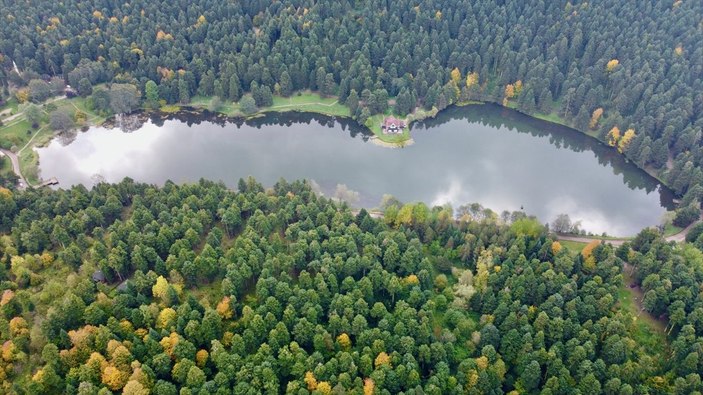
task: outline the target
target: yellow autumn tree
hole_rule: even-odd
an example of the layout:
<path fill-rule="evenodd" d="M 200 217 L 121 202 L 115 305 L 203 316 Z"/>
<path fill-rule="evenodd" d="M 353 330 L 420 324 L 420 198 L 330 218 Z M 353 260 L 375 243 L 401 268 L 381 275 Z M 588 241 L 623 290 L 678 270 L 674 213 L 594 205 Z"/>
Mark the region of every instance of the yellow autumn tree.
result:
<path fill-rule="evenodd" d="M 103 370 L 101 380 L 107 387 L 113 391 L 116 391 L 124 387 L 129 377 L 128 373 L 120 370 L 112 365 L 109 365 Z"/>
<path fill-rule="evenodd" d="M 304 381 L 305 382 L 309 391 L 313 391 L 317 388 L 318 384 L 313 372 L 309 371 L 305 372 Z"/>
<path fill-rule="evenodd" d="M 15 294 L 13 291 L 8 289 L 4 291 L 1 298 L 0 299 L 0 306 L 4 306 L 8 303 L 14 298 Z"/>
<path fill-rule="evenodd" d="M 683 53 L 683 47 L 680 45 L 678 45 L 675 49 L 674 51 L 677 56 L 681 56 Z"/>
<path fill-rule="evenodd" d="M 332 388 L 329 382 L 325 381 L 320 381 L 317 387 L 317 391 L 324 395 L 328 395 L 332 393 Z"/>
<path fill-rule="evenodd" d="M 18 350 L 14 343 L 9 340 L 4 342 L 1 348 L 1 356 L 3 361 L 7 362 L 11 362 L 14 360 Z"/>
<path fill-rule="evenodd" d="M 598 108 L 593 111 L 590 122 L 589 123 L 589 128 L 594 130 L 596 126 L 603 113 L 603 108 Z"/>
<path fill-rule="evenodd" d="M 601 240 L 593 240 L 584 247 L 581 252 L 582 257 L 585 259 L 589 258 L 592 254 L 592 252 L 597 246 L 601 244 Z"/>
<path fill-rule="evenodd" d="M 483 292 L 486 290 L 489 273 L 489 269 L 493 266 L 493 258 L 492 253 L 488 250 L 484 250 L 479 257 L 476 267 L 476 274 L 473 279 L 473 285 L 475 289 L 479 292 Z"/>
<path fill-rule="evenodd" d="M 372 395 L 374 392 L 375 384 L 372 378 L 365 378 L 364 381 L 363 391 L 364 395 Z"/>
<path fill-rule="evenodd" d="M 108 365 L 107 361 L 101 354 L 97 352 L 93 352 L 88 359 L 85 364 L 88 368 L 96 374 L 100 374 Z"/>
<path fill-rule="evenodd" d="M 409 274 L 404 280 L 405 284 L 413 286 L 419 284 L 419 280 L 417 276 L 414 274 Z"/>
<path fill-rule="evenodd" d="M 479 79 L 479 75 L 477 72 L 473 72 L 466 75 L 466 87 L 469 88 L 477 84 L 478 84 Z"/>
<path fill-rule="evenodd" d="M 203 349 L 200 349 L 196 354 L 196 365 L 202 368 L 207 362 L 209 355 L 208 351 Z"/>
<path fill-rule="evenodd" d="M 18 89 L 15 93 L 15 96 L 17 100 L 20 104 L 23 103 L 27 102 L 29 99 L 29 89 L 25 88 L 20 88 L 22 89 Z"/>
<path fill-rule="evenodd" d="M 207 22 L 207 21 L 204 15 L 200 15 L 197 20 L 197 21 L 195 25 L 197 27 L 201 26 Z"/>
<path fill-rule="evenodd" d="M 159 30 L 156 35 L 157 42 L 165 39 L 166 37 L 166 33 L 161 30 Z"/>
<path fill-rule="evenodd" d="M 487 369 L 489 362 L 488 358 L 486 356 L 482 356 L 475 359 L 476 363 L 476 364 L 479 368 L 483 370 Z"/>
<path fill-rule="evenodd" d="M 390 357 L 387 353 L 381 351 L 375 359 L 374 364 L 376 368 L 383 365 L 391 366 L 391 362 Z"/>
<path fill-rule="evenodd" d="M 505 98 L 509 99 L 514 97 L 515 95 L 515 88 L 513 84 L 507 84 L 505 88 L 504 93 Z"/>
<path fill-rule="evenodd" d="M 396 219 L 396 226 L 404 225 L 408 226 L 412 225 L 414 205 L 410 204 L 405 204 L 398 212 Z"/>
<path fill-rule="evenodd" d="M 521 93 L 523 86 L 523 84 L 521 80 L 517 80 L 514 85 L 515 93 L 515 95 L 519 95 Z"/>
<path fill-rule="evenodd" d="M 557 241 L 554 241 L 551 246 L 552 253 L 555 255 L 559 253 L 562 249 L 562 245 Z"/>
<path fill-rule="evenodd" d="M 608 72 L 612 72 L 619 64 L 619 60 L 615 59 L 611 59 L 606 65 L 606 69 Z"/>
<path fill-rule="evenodd" d="M 620 139 L 618 143 L 618 150 L 621 154 L 628 147 L 632 140 L 635 136 L 635 132 L 634 129 L 628 129 L 623 135 Z"/>
<path fill-rule="evenodd" d="M 232 318 L 233 314 L 233 311 L 231 307 L 231 299 L 229 296 L 225 296 L 217 305 L 216 308 L 216 312 L 224 319 L 228 319 Z"/>
<path fill-rule="evenodd" d="M 172 332 L 169 336 L 162 338 L 160 342 L 159 342 L 163 349 L 166 354 L 170 356 L 173 356 L 173 351 L 176 345 L 179 341 L 178 333 Z"/>
<path fill-rule="evenodd" d="M 348 334 L 344 333 L 342 333 L 337 337 L 337 341 L 340 346 L 343 350 L 347 350 L 350 349 L 352 344 Z"/>
<path fill-rule="evenodd" d="M 460 80 L 461 80 L 461 73 L 459 69 L 455 67 L 450 73 L 451 79 L 454 83 L 456 85 L 458 85 Z"/>
<path fill-rule="evenodd" d="M 160 312 L 158 316 L 157 323 L 157 327 L 164 329 L 170 328 L 173 324 L 174 325 L 176 320 L 177 314 L 175 310 L 171 308 L 166 308 Z"/>
<path fill-rule="evenodd" d="M 154 297 L 157 297 L 163 300 L 166 296 L 169 284 L 167 280 L 162 276 L 159 276 L 156 281 L 156 282 L 152 287 L 152 293 Z"/>
<path fill-rule="evenodd" d="M 608 136 L 608 144 L 611 146 L 615 147 L 617 144 L 621 136 L 619 128 L 615 125 L 609 132 L 607 138 Z"/>
<path fill-rule="evenodd" d="M 24 336 L 29 335 L 29 329 L 28 324 L 24 318 L 19 316 L 11 319 L 9 323 L 9 327 L 10 331 L 12 337 Z"/>
<path fill-rule="evenodd" d="M 100 11 L 96 10 L 92 14 L 94 18 L 101 20 L 104 18 L 103 15 Z"/>
<path fill-rule="evenodd" d="M 144 385 L 138 381 L 131 380 L 133 381 L 128 381 L 123 390 L 123 395 L 149 395 L 150 393 L 149 389 L 144 387 Z"/>

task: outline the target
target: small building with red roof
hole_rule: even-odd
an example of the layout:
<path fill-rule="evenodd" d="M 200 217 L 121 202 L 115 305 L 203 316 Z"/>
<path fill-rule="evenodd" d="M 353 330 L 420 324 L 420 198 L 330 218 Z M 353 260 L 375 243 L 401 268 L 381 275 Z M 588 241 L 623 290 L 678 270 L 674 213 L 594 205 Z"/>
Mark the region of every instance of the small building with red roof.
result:
<path fill-rule="evenodd" d="M 381 126 L 384 134 L 400 134 L 406 126 L 405 121 L 399 120 L 392 116 L 387 116 L 384 120 Z"/>

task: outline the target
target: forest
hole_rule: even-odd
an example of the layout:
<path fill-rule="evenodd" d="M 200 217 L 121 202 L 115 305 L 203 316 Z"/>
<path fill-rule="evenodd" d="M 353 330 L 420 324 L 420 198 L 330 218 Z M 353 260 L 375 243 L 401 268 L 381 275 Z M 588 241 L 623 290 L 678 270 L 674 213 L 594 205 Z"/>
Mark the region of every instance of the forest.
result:
<path fill-rule="evenodd" d="M 308 183 L 280 181 L 268 190 L 252 179 L 240 180 L 237 193 L 213 182 L 157 187 L 126 179 L 118 184 L 100 184 L 91 190 L 79 186 L 66 190 L 0 191 L 1 259 L 0 335 L 2 343 L 0 378 L 3 392 L 23 394 L 280 394 L 503 394 L 695 394 L 703 390 L 700 373 L 703 369 L 703 253 L 691 243 L 676 247 L 648 229 L 618 249 L 595 242 L 576 252 L 551 239 L 545 226 L 521 212 L 497 214 L 476 204 L 456 209 L 388 201 L 384 219 L 373 219 L 364 209 L 354 215 L 348 206 L 315 194 Z M 653 347 L 633 340 L 635 317 L 622 307 L 617 290 L 622 285 L 625 259 L 636 268 L 637 281 L 646 293 L 644 305 L 650 313 L 667 315 L 669 339 Z"/>
<path fill-rule="evenodd" d="M 272 96 L 289 96 L 306 89 L 336 97 L 348 106 L 353 117 L 362 124 L 372 115 L 392 111 L 401 116 L 422 108 L 440 110 L 448 106 L 478 100 L 495 102 L 579 129 L 611 145 L 672 188 L 688 204 L 698 204 L 703 194 L 703 151 L 701 145 L 703 114 L 703 31 L 700 26 L 703 4 L 697 1 L 522 1 L 416 0 L 317 1 L 301 0 L 283 2 L 157 1 L 110 2 L 69 0 L 61 2 L 34 1 L 26 2 L 3 1 L 3 22 L 0 27 L 0 83 L 4 99 L 40 100 L 57 84 L 69 84 L 82 95 L 93 95 L 93 108 L 108 113 L 130 112 L 142 105 L 150 109 L 169 102 L 187 104 L 193 97 L 216 97 L 216 103 L 236 101 L 246 113 L 272 104 Z M 71 122 L 56 116 L 58 131 Z M 117 84 L 116 89 L 104 89 L 104 83 Z"/>

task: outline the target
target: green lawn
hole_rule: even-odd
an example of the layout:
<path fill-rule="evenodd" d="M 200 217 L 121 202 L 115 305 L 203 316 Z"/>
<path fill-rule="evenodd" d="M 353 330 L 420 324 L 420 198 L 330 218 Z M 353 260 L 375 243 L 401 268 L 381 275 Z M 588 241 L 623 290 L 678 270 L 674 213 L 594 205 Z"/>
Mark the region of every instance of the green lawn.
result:
<path fill-rule="evenodd" d="M 366 127 L 380 140 L 386 143 L 395 144 L 401 147 L 403 143 L 407 142 L 411 139 L 409 131 L 409 127 L 404 128 L 402 134 L 384 134 L 381 128 L 382 123 L 384 118 L 390 114 L 390 111 L 386 114 L 377 114 L 369 117 L 365 124 Z"/>
<path fill-rule="evenodd" d="M 559 240 L 559 242 L 562 246 L 563 247 L 567 249 L 571 252 L 578 253 L 580 253 L 587 244 L 585 243 L 573 241 L 565 240 Z"/>
<path fill-rule="evenodd" d="M 8 149 L 14 146 L 18 149 L 22 148 L 36 131 L 37 130 L 32 129 L 28 121 L 21 117 L 0 128 L 0 146 Z"/>
<path fill-rule="evenodd" d="M 666 237 L 674 235 L 679 233 L 684 229 L 682 228 L 674 225 L 668 222 L 665 226 L 664 233 L 664 237 Z"/>
<path fill-rule="evenodd" d="M 4 118 L 16 114 L 18 110 L 19 106 L 19 104 L 15 97 L 11 97 L 4 105 L 0 106 L 0 113 L 2 113 L 9 108 L 10 112 L 2 116 Z"/>
<path fill-rule="evenodd" d="M 272 107 L 263 108 L 262 112 L 275 111 L 283 112 L 288 111 L 298 111 L 319 113 L 331 116 L 341 116 L 348 117 L 351 115 L 348 107 L 340 103 L 336 97 L 323 97 L 316 93 L 308 91 L 304 91 L 289 97 L 274 96 Z"/>

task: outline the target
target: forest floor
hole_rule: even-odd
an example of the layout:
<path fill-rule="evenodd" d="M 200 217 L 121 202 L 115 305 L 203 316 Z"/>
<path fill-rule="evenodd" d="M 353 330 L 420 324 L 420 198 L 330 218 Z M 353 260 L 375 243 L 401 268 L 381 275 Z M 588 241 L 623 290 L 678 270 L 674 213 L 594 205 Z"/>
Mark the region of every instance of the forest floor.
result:
<path fill-rule="evenodd" d="M 665 320 L 659 319 L 653 316 L 643 309 L 642 303 L 644 294 L 632 275 L 633 269 L 631 265 L 625 263 L 622 273 L 623 275 L 623 281 L 618 290 L 618 307 L 624 312 L 628 314 L 632 317 L 632 324 L 629 329 L 633 337 L 646 353 L 650 355 L 661 355 L 668 346 L 668 339 L 665 330 L 667 324 Z M 588 243 L 568 240 L 560 240 L 560 243 L 573 254 L 578 254 Z"/>
<path fill-rule="evenodd" d="M 666 320 L 655 317 L 645 310 L 643 306 L 644 293 L 632 275 L 634 273 L 633 268 L 630 264 L 625 263 L 623 269 L 623 283 L 618 292 L 620 307 L 624 310 L 630 313 L 633 318 L 633 328 L 632 326 L 633 337 L 648 353 L 661 355 L 665 348 L 668 347 L 668 338 L 665 330 L 667 325 Z"/>

